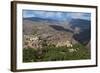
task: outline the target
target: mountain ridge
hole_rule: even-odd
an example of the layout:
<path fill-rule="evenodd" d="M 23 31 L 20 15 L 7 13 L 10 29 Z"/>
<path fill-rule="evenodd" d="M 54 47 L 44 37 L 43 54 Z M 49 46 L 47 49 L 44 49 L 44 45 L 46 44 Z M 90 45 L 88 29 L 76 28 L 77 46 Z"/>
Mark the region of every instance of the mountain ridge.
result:
<path fill-rule="evenodd" d="M 52 37 L 57 34 L 59 34 L 63 33 L 63 37 L 65 35 L 69 37 L 69 38 L 74 40 L 74 43 L 78 42 L 84 44 L 84 42 L 86 42 L 85 45 L 90 41 L 90 29 L 91 31 L 90 26 L 90 21 L 86 20 L 78 19 L 73 19 L 69 21 L 69 20 L 65 22 L 65 21 L 63 22 L 62 20 L 61 22 L 59 21 L 60 22 L 53 20 L 48 19 L 34 18 L 24 18 L 23 21 L 24 26 L 23 27 L 24 34 L 29 34 L 27 35 L 33 34 L 35 34 L 33 33 L 40 35 L 38 36 L 44 37 L 42 36 L 43 34 L 48 35 L 53 35 Z M 85 35 L 85 32 L 87 32 L 88 36 Z M 54 37 L 57 38 L 57 37 L 58 36 Z M 66 38 L 61 38 L 64 39 Z M 62 36 L 61 34 L 60 36 Z"/>

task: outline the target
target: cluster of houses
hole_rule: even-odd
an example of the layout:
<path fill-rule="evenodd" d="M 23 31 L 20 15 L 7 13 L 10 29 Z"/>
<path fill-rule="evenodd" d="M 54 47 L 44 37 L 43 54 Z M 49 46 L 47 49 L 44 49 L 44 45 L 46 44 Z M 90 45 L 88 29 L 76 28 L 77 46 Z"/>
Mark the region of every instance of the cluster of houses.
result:
<path fill-rule="evenodd" d="M 43 40 L 41 39 L 38 38 L 40 37 L 33 35 L 24 35 L 23 37 L 24 41 L 23 39 L 24 44 L 23 42 L 23 48 L 35 48 L 33 49 L 42 48 L 43 47 L 42 42 L 43 44 Z M 59 40 L 52 40 L 52 43 L 51 40 L 47 40 L 48 43 L 46 44 L 50 44 L 50 43 L 55 45 L 56 47 L 65 46 L 69 47 L 73 47 L 72 43 L 70 41 L 66 40 L 62 40 L 62 41 L 58 39 Z"/>
<path fill-rule="evenodd" d="M 36 49 L 37 48 L 41 48 L 43 46 L 40 44 L 41 40 L 38 40 L 40 39 L 36 36 L 32 35 L 24 35 L 23 40 L 24 38 L 23 42 L 24 40 L 23 48 L 32 48 Z"/>
<path fill-rule="evenodd" d="M 66 47 L 73 47 L 73 45 L 69 42 L 71 41 L 61 41 L 63 42 L 58 42 L 56 46 L 56 47 L 65 46 L 66 44 Z"/>

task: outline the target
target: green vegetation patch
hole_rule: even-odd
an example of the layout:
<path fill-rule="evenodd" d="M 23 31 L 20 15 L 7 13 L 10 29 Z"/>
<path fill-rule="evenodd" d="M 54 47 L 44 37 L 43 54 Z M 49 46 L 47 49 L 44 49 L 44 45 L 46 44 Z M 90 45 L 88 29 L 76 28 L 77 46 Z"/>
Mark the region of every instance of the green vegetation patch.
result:
<path fill-rule="evenodd" d="M 84 48 L 86 47 L 80 44 L 76 44 L 74 45 L 72 46 L 74 47 L 68 47 L 64 46 L 60 47 L 56 47 L 53 45 L 46 46 L 40 50 L 41 49 L 37 50 L 33 49 L 35 48 L 26 48 L 28 49 L 24 48 L 23 51 L 23 62 L 35 62 L 50 61 L 56 61 L 71 60 L 75 60 L 90 59 L 91 58 L 90 53 L 90 49 Z"/>

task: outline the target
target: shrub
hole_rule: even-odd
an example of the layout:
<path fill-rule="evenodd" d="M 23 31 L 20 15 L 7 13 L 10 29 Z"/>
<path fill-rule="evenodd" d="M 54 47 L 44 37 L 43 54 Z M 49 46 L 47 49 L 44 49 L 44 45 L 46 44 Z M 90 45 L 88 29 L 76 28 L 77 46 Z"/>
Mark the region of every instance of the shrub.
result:
<path fill-rule="evenodd" d="M 35 50 L 31 48 L 27 48 L 29 49 L 23 49 L 23 62 L 34 62 L 36 59 L 35 54 Z"/>

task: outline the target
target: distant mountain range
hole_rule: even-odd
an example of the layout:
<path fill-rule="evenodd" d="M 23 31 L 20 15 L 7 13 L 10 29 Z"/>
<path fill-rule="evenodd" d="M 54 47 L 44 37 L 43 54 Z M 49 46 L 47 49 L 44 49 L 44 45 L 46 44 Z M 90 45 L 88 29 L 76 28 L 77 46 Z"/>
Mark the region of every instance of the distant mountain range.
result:
<path fill-rule="evenodd" d="M 69 19 L 65 21 L 60 21 L 49 19 L 37 18 L 32 17 L 30 18 L 23 18 L 23 31 L 25 35 L 37 34 L 42 37 L 46 37 L 42 35 L 46 35 L 47 37 L 50 36 L 57 38 L 56 34 L 58 35 L 59 33 L 59 35 L 62 39 L 63 40 L 67 38 L 68 38 L 68 40 L 70 39 L 73 43 L 77 43 L 77 42 L 85 45 L 89 44 L 91 39 L 91 24 L 89 20 L 77 19 Z M 62 36 L 67 36 L 65 37 Z"/>
<path fill-rule="evenodd" d="M 35 17 L 27 17 L 29 18 L 24 18 L 24 20 L 36 21 L 34 22 L 38 21 L 36 22 L 46 22 L 51 23 L 55 23 L 54 26 L 55 24 L 59 25 L 65 22 L 67 22 L 65 21 L 64 21 L 60 20 L 62 21 L 58 20 L 51 19 L 47 18 L 49 19 Z M 67 21 L 68 22 L 70 22 L 71 19 L 67 19 Z"/>

